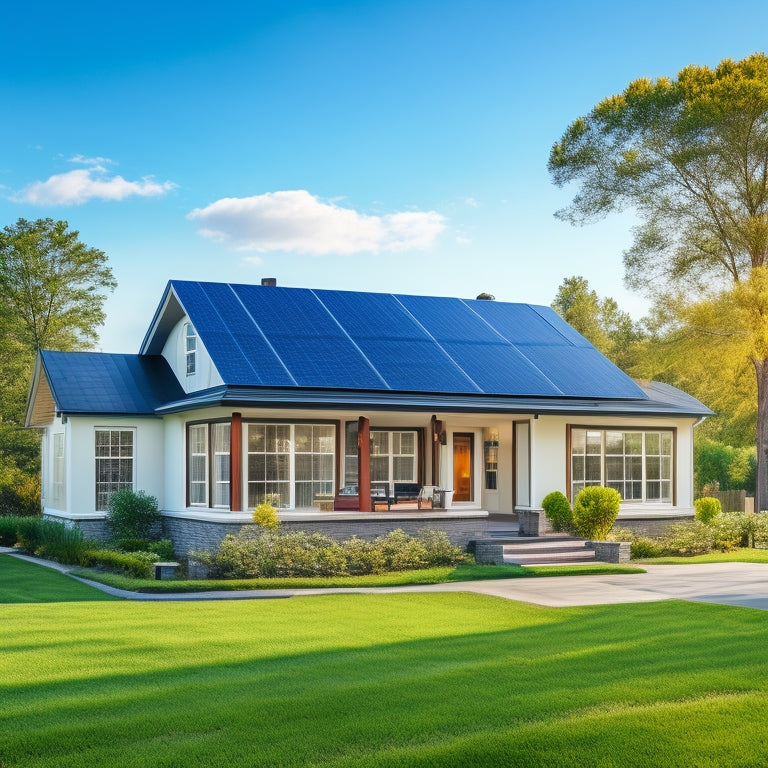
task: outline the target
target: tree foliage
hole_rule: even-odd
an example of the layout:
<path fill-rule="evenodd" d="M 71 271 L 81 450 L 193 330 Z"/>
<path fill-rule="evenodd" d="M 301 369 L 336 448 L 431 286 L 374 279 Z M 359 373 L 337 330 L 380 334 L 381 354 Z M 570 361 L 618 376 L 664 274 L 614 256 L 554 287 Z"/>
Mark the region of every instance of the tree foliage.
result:
<path fill-rule="evenodd" d="M 616 301 L 610 297 L 601 299 L 583 276 L 571 276 L 564 279 L 558 288 L 556 296 L 551 306 L 567 322 L 604 354 L 621 368 L 627 370 L 636 364 L 639 345 L 646 336 L 641 323 L 635 323 L 628 313 L 620 309 Z"/>
<path fill-rule="evenodd" d="M 20 219 L 14 225 L 4 227 L 0 234 L 0 463 L 5 471 L 0 483 L 24 486 L 25 479 L 39 470 L 39 440 L 34 433 L 22 429 L 28 388 L 36 352 L 40 349 L 75 350 L 91 348 L 98 339 L 97 330 L 104 320 L 105 291 L 113 289 L 116 285 L 104 252 L 87 246 L 80 241 L 78 231 L 69 231 L 67 222 L 42 219 L 31 221 Z"/>
<path fill-rule="evenodd" d="M 768 295 L 764 290 L 763 269 L 768 263 L 768 57 L 759 53 L 740 61 L 724 60 L 714 69 L 692 65 L 681 70 L 676 79 L 635 80 L 620 94 L 605 99 L 586 115 L 573 122 L 552 149 L 548 166 L 556 185 L 579 184 L 571 204 L 557 215 L 576 224 L 587 222 L 631 206 L 639 216 L 632 247 L 623 255 L 627 285 L 655 296 L 662 286 L 667 289 L 666 305 L 680 308 L 679 328 L 686 329 L 694 343 L 702 346 L 702 328 L 713 347 L 729 347 L 729 363 L 741 354 L 754 368 L 757 394 L 758 504 L 768 508 Z M 725 333 L 719 315 L 730 302 L 736 305 L 736 314 L 748 322 L 739 329 L 729 322 Z M 698 324 L 705 314 L 712 323 Z M 673 294 L 677 303 L 668 303 Z"/>

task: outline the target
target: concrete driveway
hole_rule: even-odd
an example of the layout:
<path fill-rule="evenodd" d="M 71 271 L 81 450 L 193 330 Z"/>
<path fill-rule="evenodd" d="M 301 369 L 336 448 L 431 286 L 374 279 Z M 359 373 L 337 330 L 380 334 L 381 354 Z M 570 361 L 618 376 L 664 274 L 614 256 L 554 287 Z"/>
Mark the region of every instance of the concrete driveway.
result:
<path fill-rule="evenodd" d="M 163 594 L 144 594 L 115 589 L 93 582 L 80 580 L 113 595 L 129 599 L 147 601 L 176 601 L 286 598 L 327 594 L 401 593 L 416 592 L 471 592 L 553 607 L 643 602 L 678 599 L 768 610 L 768 565 L 748 563 L 722 563 L 716 564 L 666 565 L 642 565 L 648 573 L 511 579 L 397 587 L 284 590 L 260 590 Z M 70 567 L 21 555 L 13 555 L 66 572 Z"/>

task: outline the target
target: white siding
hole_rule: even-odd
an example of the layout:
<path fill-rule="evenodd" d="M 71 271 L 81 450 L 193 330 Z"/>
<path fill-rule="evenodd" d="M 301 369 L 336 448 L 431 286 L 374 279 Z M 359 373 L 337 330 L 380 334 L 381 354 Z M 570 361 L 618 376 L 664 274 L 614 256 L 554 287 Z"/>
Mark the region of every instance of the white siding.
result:
<path fill-rule="evenodd" d="M 222 385 L 223 381 L 198 335 L 197 339 L 195 373 L 188 375 L 186 371 L 186 344 L 185 327 L 189 320 L 186 316 L 178 322 L 169 335 L 164 346 L 162 353 L 185 392 L 188 393 Z"/>

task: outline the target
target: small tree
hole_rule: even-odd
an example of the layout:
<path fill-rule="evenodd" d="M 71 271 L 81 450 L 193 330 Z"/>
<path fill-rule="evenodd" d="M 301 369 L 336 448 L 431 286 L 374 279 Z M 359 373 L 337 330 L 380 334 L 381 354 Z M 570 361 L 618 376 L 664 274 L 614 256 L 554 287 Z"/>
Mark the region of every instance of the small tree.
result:
<path fill-rule="evenodd" d="M 721 503 L 718 499 L 711 497 L 703 497 L 694 501 L 696 519 L 706 524 L 710 524 L 722 511 Z"/>
<path fill-rule="evenodd" d="M 581 490 L 575 500 L 573 510 L 573 522 L 577 533 L 584 538 L 596 540 L 605 540 L 617 517 L 620 509 L 621 496 L 615 489 L 598 486 L 589 486 Z"/>
<path fill-rule="evenodd" d="M 114 539 L 151 539 L 155 530 L 163 518 L 159 513 L 157 499 L 141 491 L 136 493 L 128 489 L 124 489 L 113 492 L 109 498 L 107 519 Z"/>
<path fill-rule="evenodd" d="M 271 529 L 277 529 L 279 526 L 278 512 L 272 504 L 266 503 L 262 503 L 255 508 L 253 515 L 254 523 L 264 528 Z"/>
<path fill-rule="evenodd" d="M 546 516 L 551 522 L 554 531 L 561 532 L 570 532 L 573 527 L 573 522 L 571 506 L 566 496 L 561 491 L 554 491 L 545 496 L 542 502 L 542 508 L 544 509 Z"/>

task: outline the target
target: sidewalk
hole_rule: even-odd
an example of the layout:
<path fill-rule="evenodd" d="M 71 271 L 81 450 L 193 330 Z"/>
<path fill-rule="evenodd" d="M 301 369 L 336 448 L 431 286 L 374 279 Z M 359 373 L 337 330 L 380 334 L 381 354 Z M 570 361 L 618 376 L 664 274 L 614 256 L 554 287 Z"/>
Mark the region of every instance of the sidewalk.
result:
<path fill-rule="evenodd" d="M 768 610 L 768 565 L 751 563 L 721 563 L 716 564 L 666 565 L 642 565 L 648 573 L 510 579 L 396 587 L 226 591 L 164 594 L 146 594 L 120 590 L 73 576 L 83 582 L 115 596 L 140 601 L 177 601 L 271 599 L 330 594 L 406 593 L 421 592 L 470 592 L 552 607 L 578 606 L 656 601 L 678 599 Z M 0 548 L 0 553 L 5 553 L 67 573 L 71 567 L 19 554 L 6 548 Z"/>

